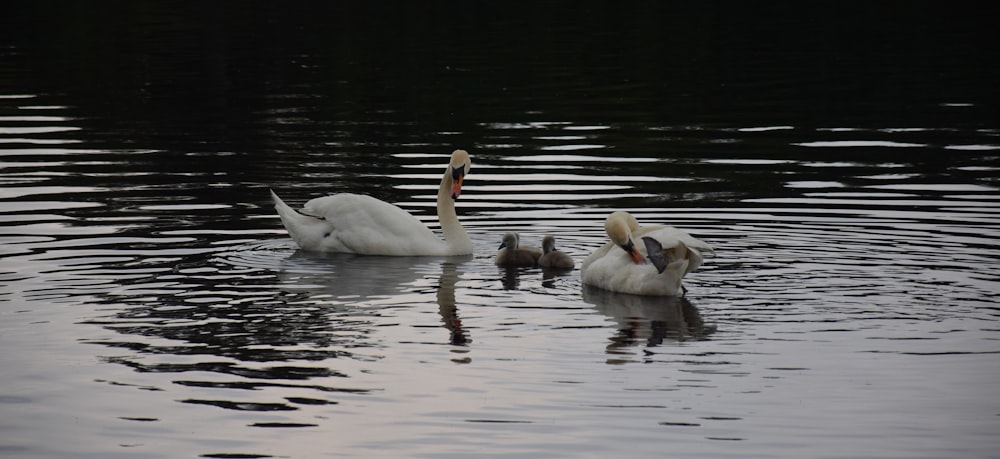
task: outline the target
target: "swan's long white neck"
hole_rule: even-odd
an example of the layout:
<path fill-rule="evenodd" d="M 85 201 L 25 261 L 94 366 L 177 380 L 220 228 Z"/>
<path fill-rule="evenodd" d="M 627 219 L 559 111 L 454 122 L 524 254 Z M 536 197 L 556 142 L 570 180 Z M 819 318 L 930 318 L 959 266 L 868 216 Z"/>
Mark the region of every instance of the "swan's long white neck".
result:
<path fill-rule="evenodd" d="M 472 254 L 472 244 L 465 230 L 459 221 L 456 212 L 454 200 L 451 196 L 451 190 L 453 182 L 452 175 L 452 166 L 449 166 L 446 170 L 440 184 L 437 197 L 437 213 L 442 232 L 447 246 L 449 254 Z"/>

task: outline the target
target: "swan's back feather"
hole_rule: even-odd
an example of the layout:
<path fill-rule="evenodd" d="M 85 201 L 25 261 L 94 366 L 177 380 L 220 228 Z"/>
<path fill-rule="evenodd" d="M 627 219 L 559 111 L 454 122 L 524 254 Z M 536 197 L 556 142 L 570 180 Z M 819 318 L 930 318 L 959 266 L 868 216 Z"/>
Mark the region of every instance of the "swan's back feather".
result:
<path fill-rule="evenodd" d="M 418 219 L 399 207 L 366 195 L 344 193 L 310 200 L 304 207 L 305 213 L 321 215 L 329 225 L 330 229 L 322 244 L 323 250 L 378 255 L 437 255 L 444 254 L 446 248 L 444 243 Z"/>

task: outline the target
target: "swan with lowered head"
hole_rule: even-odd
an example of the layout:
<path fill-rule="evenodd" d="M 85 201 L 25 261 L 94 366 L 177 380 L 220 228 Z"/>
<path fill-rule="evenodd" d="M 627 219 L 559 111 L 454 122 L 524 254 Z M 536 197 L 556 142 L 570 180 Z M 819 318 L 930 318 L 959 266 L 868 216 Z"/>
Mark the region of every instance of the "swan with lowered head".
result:
<path fill-rule="evenodd" d="M 495 259 L 496 266 L 515 267 L 533 267 L 537 265 L 538 261 L 542 254 L 542 251 L 536 247 L 528 246 L 521 246 L 519 243 L 519 235 L 514 232 L 509 232 L 504 234 Z"/>
<path fill-rule="evenodd" d="M 471 166 L 469 155 L 465 150 L 455 150 L 441 180 L 437 196 L 437 213 L 444 239 L 443 241 L 421 221 L 399 207 L 366 195 L 344 193 L 309 200 L 299 212 L 288 206 L 272 191 L 275 207 L 288 233 L 301 249 L 309 251 L 340 252 L 373 255 L 406 256 L 440 256 L 467 255 L 472 253 L 472 243 L 457 217 L 454 200 L 459 197 L 463 181 Z"/>
<path fill-rule="evenodd" d="M 635 218 L 627 212 L 618 211 L 611 214 L 605 221 L 605 229 L 611 241 L 592 253 L 582 264 L 582 283 L 618 292 L 642 295 L 663 296 L 684 295 L 684 289 L 681 283 L 682 278 L 702 264 L 702 252 L 713 252 L 709 245 L 681 230 L 668 225 L 640 226 Z M 642 246 L 636 244 L 634 238 L 641 238 Z M 646 257 L 652 262 L 646 264 Z"/>
<path fill-rule="evenodd" d="M 555 249 L 555 240 L 553 236 L 548 235 L 543 238 L 542 245 L 543 254 L 538 261 L 539 266 L 543 268 L 556 269 L 562 269 L 569 270 L 575 268 L 575 263 L 570 256 L 563 252 Z"/>

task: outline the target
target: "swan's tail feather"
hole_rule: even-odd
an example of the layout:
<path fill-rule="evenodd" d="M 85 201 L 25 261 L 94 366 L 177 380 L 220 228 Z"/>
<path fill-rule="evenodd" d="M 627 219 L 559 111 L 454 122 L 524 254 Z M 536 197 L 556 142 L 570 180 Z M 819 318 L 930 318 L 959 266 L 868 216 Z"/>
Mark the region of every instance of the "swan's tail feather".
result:
<path fill-rule="evenodd" d="M 281 218 L 283 222 L 288 218 L 290 219 L 296 217 L 297 212 L 285 203 L 273 190 L 274 189 L 269 189 L 276 210 Z"/>
<path fill-rule="evenodd" d="M 297 211 L 289 206 L 272 190 L 270 190 L 272 199 L 276 210 L 285 228 L 288 232 L 291 238 L 297 242 L 301 246 L 310 245 L 313 233 L 324 230 L 317 228 L 316 224 L 326 221 L 321 217 L 312 216 Z"/>
<path fill-rule="evenodd" d="M 277 196 L 273 190 L 270 190 L 271 196 L 277 210 L 283 221 L 287 218 L 291 220 L 297 219 L 304 216 L 314 219 L 324 220 L 323 216 L 314 215 L 301 210 L 294 209 L 287 205 L 281 198 Z"/>

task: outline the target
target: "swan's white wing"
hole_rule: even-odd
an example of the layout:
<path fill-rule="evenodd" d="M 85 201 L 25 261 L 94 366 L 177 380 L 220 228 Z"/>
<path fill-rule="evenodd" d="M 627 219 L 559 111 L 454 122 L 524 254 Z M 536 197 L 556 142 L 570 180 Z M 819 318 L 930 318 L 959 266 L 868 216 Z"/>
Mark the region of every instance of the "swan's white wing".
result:
<path fill-rule="evenodd" d="M 667 225 L 654 225 L 652 226 L 643 226 L 633 233 L 633 237 L 638 239 L 644 236 L 652 237 L 658 240 L 665 248 L 673 246 L 676 240 L 682 242 L 687 246 L 701 251 L 712 252 L 711 247 L 706 243 L 675 227 Z"/>
<path fill-rule="evenodd" d="M 650 227 L 650 231 L 645 228 L 640 229 L 643 237 L 651 237 L 660 243 L 667 258 L 673 263 L 679 260 L 686 260 L 681 276 L 696 270 L 703 262 L 702 252 L 713 253 L 712 248 L 706 243 L 675 227 L 663 225 L 665 226 Z M 639 251 L 646 255 L 645 247 L 641 247 Z"/>
<path fill-rule="evenodd" d="M 302 209 L 302 213 L 321 217 L 329 226 L 327 232 L 323 234 L 319 247 L 309 249 L 377 255 L 439 255 L 445 253 L 447 247 L 438 237 L 421 222 L 404 210 L 396 206 L 366 195 L 345 193 L 310 200 Z"/>

